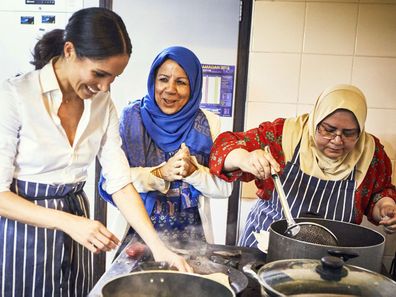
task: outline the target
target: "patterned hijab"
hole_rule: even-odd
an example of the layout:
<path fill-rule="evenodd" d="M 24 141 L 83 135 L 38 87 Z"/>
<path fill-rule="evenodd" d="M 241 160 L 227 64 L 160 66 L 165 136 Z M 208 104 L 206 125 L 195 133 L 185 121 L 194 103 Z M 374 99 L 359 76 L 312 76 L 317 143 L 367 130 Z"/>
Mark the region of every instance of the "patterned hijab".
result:
<path fill-rule="evenodd" d="M 295 149 L 300 141 L 300 158 L 301 170 L 305 173 L 321 179 L 330 180 L 341 180 L 347 178 L 356 166 L 355 178 L 358 187 L 363 180 L 369 167 L 373 157 L 375 147 L 374 140 L 371 135 L 365 132 L 365 124 L 367 113 L 367 106 L 365 97 L 359 89 L 351 85 L 344 85 L 335 86 L 327 89 L 319 96 L 312 112 L 295 118 L 291 118 L 286 120 L 282 136 L 282 145 L 284 150 L 286 162 L 291 160 Z M 317 125 L 324 119 L 338 109 L 345 109 L 351 111 L 355 116 L 358 122 L 360 130 L 359 138 L 352 151 L 336 160 L 327 157 L 317 149 L 315 142 L 315 136 Z"/>
<path fill-rule="evenodd" d="M 170 152 L 180 148 L 181 144 L 184 142 L 189 146 L 187 138 L 193 126 L 199 108 L 202 95 L 202 67 L 200 61 L 193 52 L 186 48 L 178 46 L 174 46 L 165 49 L 156 57 L 151 66 L 147 85 L 148 89 L 148 94 L 141 100 L 141 114 L 144 125 L 149 135 L 162 150 L 166 152 Z M 190 88 L 190 98 L 184 107 L 176 113 L 171 115 L 163 113 L 155 101 L 155 88 L 156 70 L 168 59 L 175 61 L 183 68 L 189 78 Z M 201 143 L 191 143 L 190 147 L 192 146 L 199 151 L 205 151 L 212 146 L 211 139 L 202 139 Z"/>

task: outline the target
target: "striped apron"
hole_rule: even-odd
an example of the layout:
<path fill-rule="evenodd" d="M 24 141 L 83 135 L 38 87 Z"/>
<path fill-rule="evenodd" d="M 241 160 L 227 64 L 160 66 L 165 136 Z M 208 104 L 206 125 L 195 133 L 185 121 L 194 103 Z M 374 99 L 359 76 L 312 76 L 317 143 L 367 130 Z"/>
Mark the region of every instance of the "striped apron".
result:
<path fill-rule="evenodd" d="M 355 190 L 354 169 L 351 173 L 345 180 L 336 181 L 322 180 L 304 173 L 300 170 L 299 155 L 299 144 L 294 153 L 292 160 L 286 164 L 283 174 L 280 177 L 292 215 L 295 218 L 307 216 L 309 214 L 315 214 L 315 217 L 347 222 L 355 222 L 354 196 Z M 284 218 L 281 205 L 276 191 L 274 190 L 272 194 L 272 199 L 268 200 L 259 199 L 248 215 L 245 229 L 239 242 L 239 245 L 248 247 L 257 246 L 257 241 L 253 233 L 262 230 L 267 230 L 273 222 Z"/>
<path fill-rule="evenodd" d="M 86 296 L 92 287 L 92 255 L 90 251 L 75 241 L 68 235 L 61 231 L 37 227 L 21 223 L 4 217 L 0 217 L 0 296 L 5 297 L 55 296 L 66 297 L 73 297 Z M 43 207 L 60 210 L 81 216 L 87 217 L 89 213 L 87 197 L 83 191 L 84 182 L 62 185 L 50 185 L 14 180 L 11 186 L 11 191 L 28 200 Z"/>

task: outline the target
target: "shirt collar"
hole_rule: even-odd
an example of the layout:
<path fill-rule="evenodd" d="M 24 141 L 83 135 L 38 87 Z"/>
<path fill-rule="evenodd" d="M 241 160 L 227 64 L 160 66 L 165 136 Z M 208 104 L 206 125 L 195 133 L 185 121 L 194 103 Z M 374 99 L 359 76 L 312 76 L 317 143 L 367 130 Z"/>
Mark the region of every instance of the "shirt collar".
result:
<path fill-rule="evenodd" d="M 50 60 L 50 62 L 45 65 L 40 71 L 40 80 L 42 88 L 43 93 L 46 93 L 55 90 L 60 90 L 60 87 L 56 77 L 53 65 L 54 58 Z"/>

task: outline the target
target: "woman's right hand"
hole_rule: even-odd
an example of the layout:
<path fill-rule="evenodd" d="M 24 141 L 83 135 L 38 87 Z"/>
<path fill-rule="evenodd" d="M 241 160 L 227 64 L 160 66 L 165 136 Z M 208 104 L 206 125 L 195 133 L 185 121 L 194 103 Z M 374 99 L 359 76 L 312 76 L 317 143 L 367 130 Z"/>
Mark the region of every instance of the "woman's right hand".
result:
<path fill-rule="evenodd" d="M 85 247 L 95 254 L 99 253 L 103 251 L 109 251 L 113 249 L 117 248 L 120 242 L 118 238 L 107 229 L 103 224 L 98 221 L 75 215 L 64 213 L 66 218 L 62 219 L 60 229 L 72 237 L 72 239 L 78 242 Z"/>
<path fill-rule="evenodd" d="M 169 263 L 170 267 L 174 267 L 178 269 L 179 271 L 184 272 L 191 272 L 192 274 L 193 270 L 192 267 L 188 264 L 185 258 L 173 252 L 166 247 L 166 246 L 160 244 L 154 249 L 152 249 L 153 254 L 155 261 L 165 261 Z"/>
<path fill-rule="evenodd" d="M 280 170 L 280 166 L 278 162 L 274 158 L 269 151 L 261 150 L 263 149 L 259 149 L 251 152 L 244 151 L 247 153 L 240 160 L 240 169 L 245 172 L 253 174 L 256 178 L 261 179 L 268 179 L 271 175 L 271 167 L 277 172 L 281 171 Z"/>
<path fill-rule="evenodd" d="M 171 182 L 176 180 L 180 180 L 192 174 L 196 170 L 197 170 L 196 166 L 192 162 L 190 153 L 188 147 L 183 143 L 177 153 L 168 160 L 165 165 L 160 168 L 161 174 L 164 180 Z"/>
<path fill-rule="evenodd" d="M 161 172 L 162 178 L 167 181 L 170 182 L 177 180 L 181 180 L 183 177 L 180 173 L 180 156 L 179 152 L 175 154 L 175 155 L 168 159 L 168 161 L 159 169 Z"/>

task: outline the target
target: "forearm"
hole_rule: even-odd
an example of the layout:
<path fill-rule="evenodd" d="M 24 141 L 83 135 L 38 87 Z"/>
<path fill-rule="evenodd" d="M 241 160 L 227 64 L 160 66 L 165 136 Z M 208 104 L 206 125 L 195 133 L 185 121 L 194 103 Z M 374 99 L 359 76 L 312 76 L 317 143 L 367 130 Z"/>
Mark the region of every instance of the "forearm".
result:
<path fill-rule="evenodd" d="M 23 223 L 44 228 L 64 230 L 64 226 L 69 222 L 73 215 L 58 210 L 41 207 L 11 192 L 0 192 L 0 216 L 6 217 L 13 220 Z"/>
<path fill-rule="evenodd" d="M 193 186 L 202 193 L 202 195 L 213 198 L 226 198 L 230 196 L 232 191 L 232 183 L 227 182 L 210 173 L 209 168 L 206 167 L 199 164 L 197 164 L 197 170 L 192 174 L 184 179 L 188 183 Z"/>
<path fill-rule="evenodd" d="M 156 248 L 161 248 L 159 247 L 165 246 L 158 236 L 153 226 L 145 208 L 141 198 L 135 188 L 130 184 L 129 184 L 117 192 L 113 194 L 113 200 L 127 221 L 132 227 L 141 237 L 150 248 L 154 252 Z"/>
<path fill-rule="evenodd" d="M 66 233 L 74 240 L 83 245 L 93 253 L 97 253 L 103 251 L 108 251 L 117 247 L 119 240 L 100 223 L 81 216 L 74 215 L 60 210 L 43 207 L 31 202 L 9 191 L 0 193 L 0 216 L 6 217 L 13 220 L 23 223 L 43 228 L 54 229 L 60 230 Z"/>
<path fill-rule="evenodd" d="M 150 172 L 157 167 L 131 167 L 130 170 L 132 183 L 138 193 L 146 193 L 152 191 L 158 191 L 162 193 L 166 193 L 169 189 L 170 183 L 162 179 L 157 177 Z"/>

